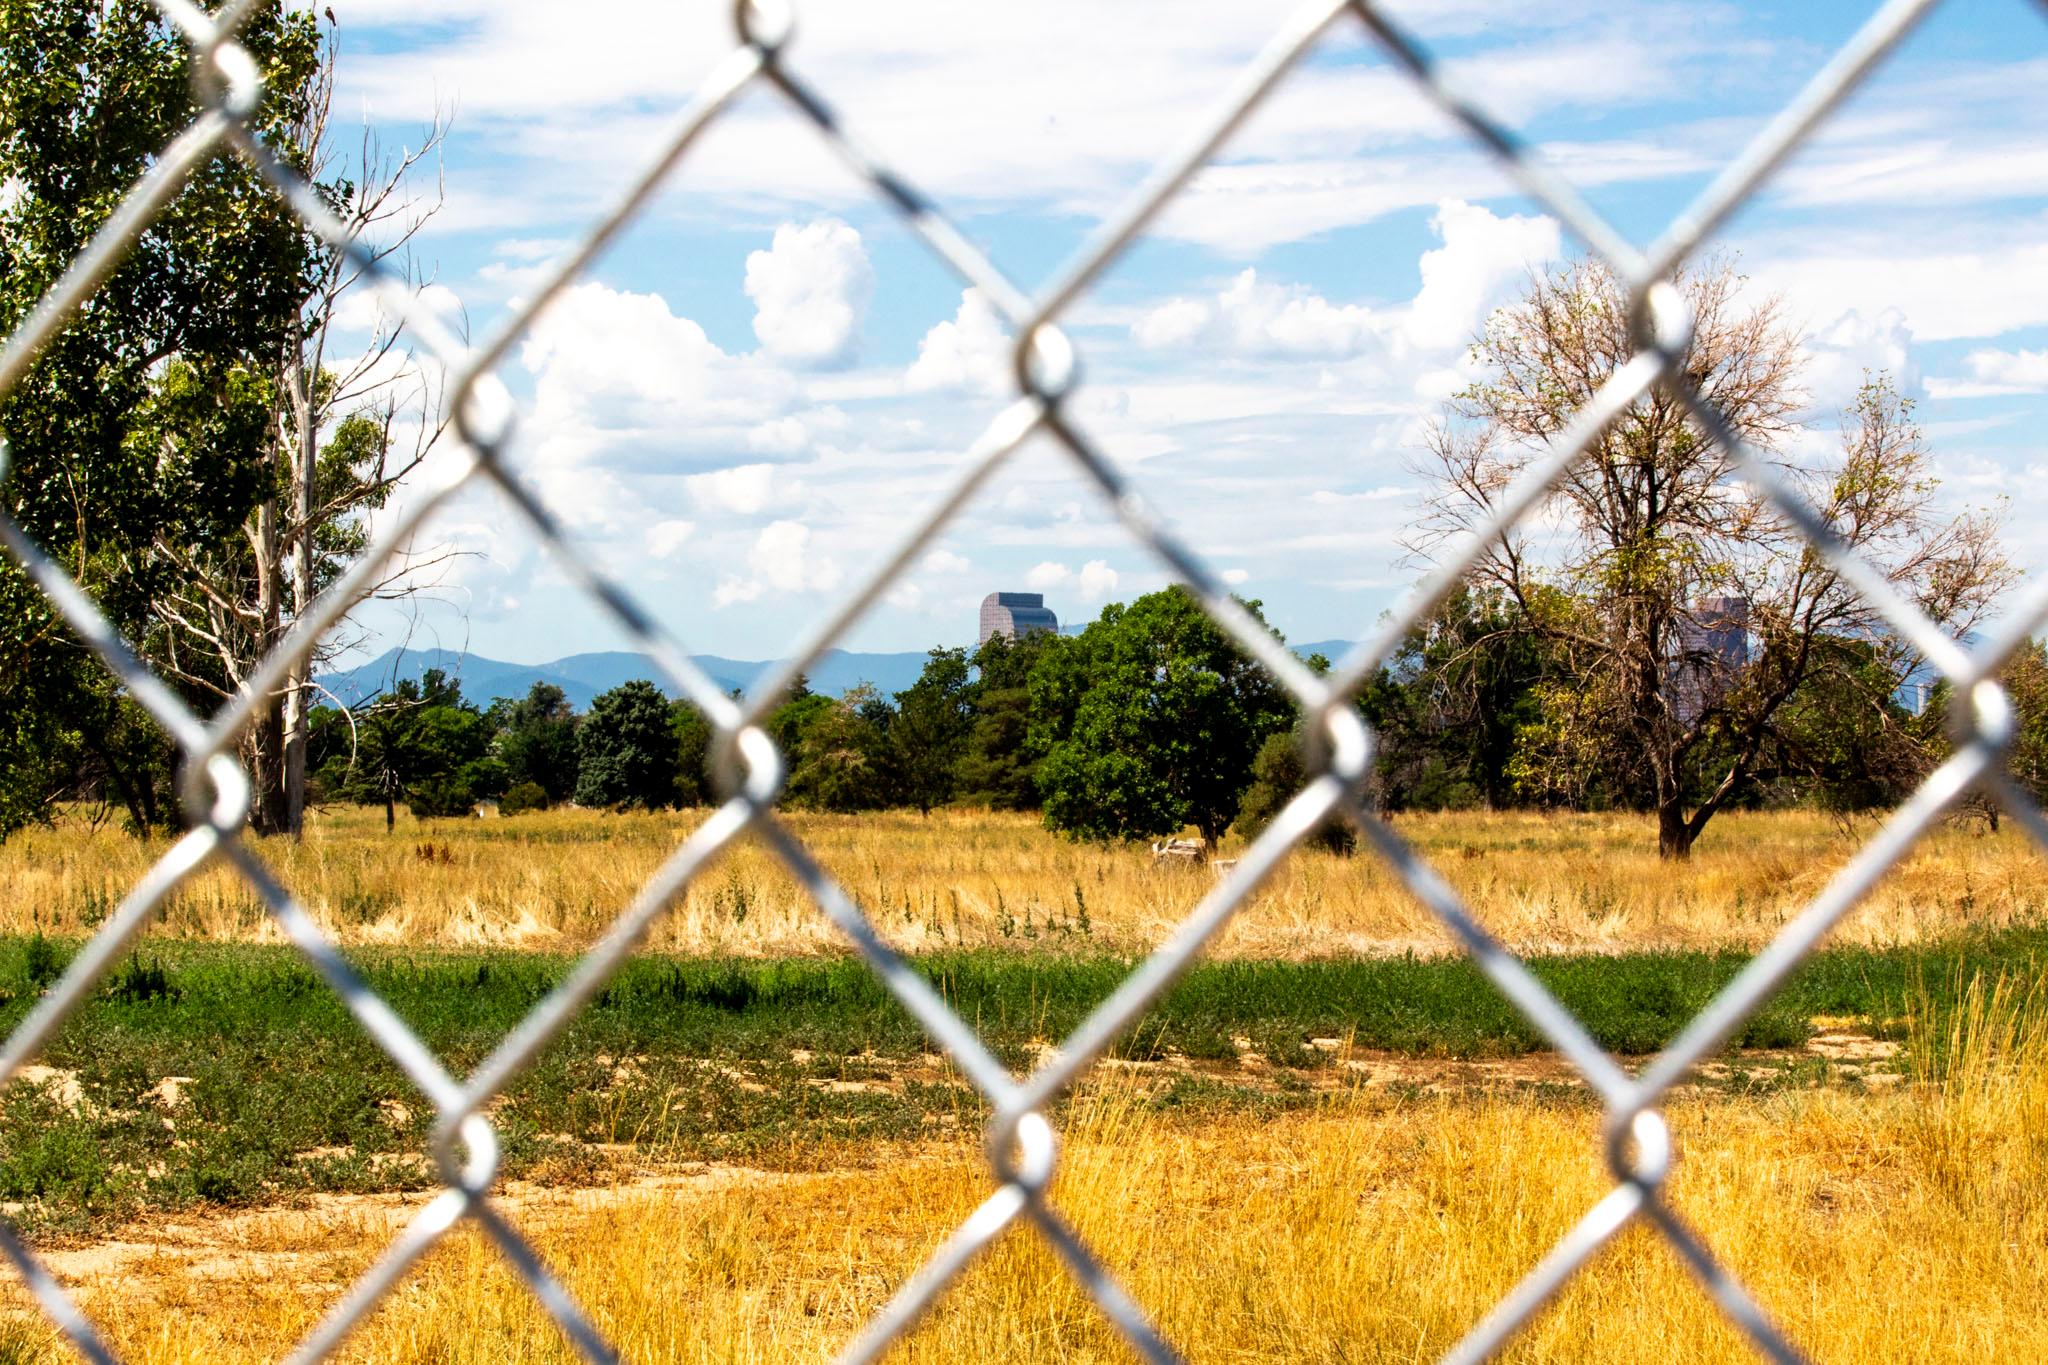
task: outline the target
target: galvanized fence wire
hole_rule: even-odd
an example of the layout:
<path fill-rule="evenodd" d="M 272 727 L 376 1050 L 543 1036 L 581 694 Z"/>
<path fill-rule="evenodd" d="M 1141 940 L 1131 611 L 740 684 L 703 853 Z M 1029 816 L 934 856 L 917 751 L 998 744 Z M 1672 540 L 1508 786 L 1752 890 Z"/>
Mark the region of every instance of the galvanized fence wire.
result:
<path fill-rule="evenodd" d="M 1731 1035 L 1949 805 L 1974 788 L 1999 803 L 2046 848 L 2048 820 L 2001 769 L 2011 710 L 1993 675 L 2048 614 L 2048 580 L 2031 586 L 2020 609 L 1972 650 L 1949 636 L 1844 544 L 1761 454 L 1745 446 L 1678 370 L 1690 322 L 1671 277 L 1939 1 L 1889 0 L 1649 249 L 1632 247 L 1524 140 L 1447 80 L 1423 46 L 1371 0 L 1314 0 L 1293 15 L 1193 133 L 1038 293 L 1014 285 L 911 182 L 852 132 L 791 61 L 796 17 L 785 0 L 737 0 L 736 45 L 701 84 L 658 153 L 522 306 L 472 349 L 349 234 L 309 185 L 248 131 L 264 92 L 256 65 L 235 37 L 254 0 L 206 11 L 189 0 L 152 0 L 192 47 L 199 114 L 138 181 L 70 268 L 0 347 L 0 397 L 11 389 L 202 163 L 239 155 L 316 235 L 360 267 L 428 361 L 445 372 L 457 457 L 290 629 L 235 700 L 205 720 L 154 675 L 73 580 L 0 511 L 0 541 L 182 753 L 187 833 L 154 865 L 0 1049 L 0 1083 L 14 1076 L 94 987 L 153 912 L 203 867 L 222 861 L 242 877 L 363 1028 L 435 1107 L 433 1150 L 442 1186 L 290 1358 L 326 1358 L 421 1255 L 465 1219 L 489 1236 L 584 1358 L 608 1362 L 615 1351 L 490 1198 L 499 1150 L 484 1109 L 601 987 L 704 867 L 749 831 L 761 838 L 992 1108 L 985 1153 L 996 1188 L 870 1321 L 841 1358 L 872 1361 L 898 1340 L 983 1248 L 1019 1220 L 1032 1225 L 1141 1357 L 1168 1362 L 1178 1357 L 1048 1198 L 1058 1145 L 1045 1111 L 1152 1005 L 1299 842 L 1334 815 L 1350 821 L 1498 988 L 1602 1097 L 1612 1189 L 1444 1359 L 1473 1362 L 1493 1356 L 1604 1244 L 1637 1219 L 1661 1233 L 1760 1353 L 1783 1362 L 1803 1359 L 1662 1196 L 1673 1153 L 1659 1102 L 1702 1058 Z M 1374 745 L 1351 697 L 1486 548 L 1538 502 L 1609 421 L 1657 384 L 1676 391 L 1741 472 L 1956 690 L 1955 751 L 1809 905 L 1656 1057 L 1633 1076 L 1471 914 L 1451 887 L 1372 810 L 1362 793 Z M 1252 618 L 1077 423 L 1069 400 L 1080 384 L 1078 354 L 1058 321 L 1331 30 L 1351 21 L 1628 287 L 1638 349 L 1474 527 L 1328 677 L 1317 677 Z M 773 811 L 785 761 L 760 724 L 792 682 L 866 613 L 1031 435 L 1049 436 L 1123 524 L 1302 708 L 1314 777 L 1156 952 L 1028 1075 L 1014 1076 L 901 956 Z M 740 701 L 727 697 L 619 583 L 580 554 L 508 461 L 518 406 L 494 369 L 546 309 L 639 215 L 708 127 L 754 86 L 774 89 L 958 277 L 982 292 L 1013 334 L 1015 395 L 965 453 L 954 481 L 908 534 Z M 234 753 L 240 732 L 444 501 L 472 483 L 497 489 L 561 564 L 713 725 L 723 804 L 659 867 L 598 943 L 468 1077 L 456 1078 L 364 981 L 243 837 L 251 793 Z M 0 1246 L 61 1332 L 91 1361 L 114 1359 L 91 1323 L 12 1229 L 0 1221 Z"/>

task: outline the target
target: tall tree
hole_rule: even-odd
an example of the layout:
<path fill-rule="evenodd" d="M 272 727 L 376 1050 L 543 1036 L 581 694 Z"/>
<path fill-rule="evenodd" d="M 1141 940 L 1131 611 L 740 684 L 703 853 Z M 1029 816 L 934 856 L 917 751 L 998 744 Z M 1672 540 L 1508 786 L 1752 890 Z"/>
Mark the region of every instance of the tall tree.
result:
<path fill-rule="evenodd" d="M 895 717 L 889 722 L 888 743 L 899 796 L 924 814 L 952 799 L 956 788 L 956 771 L 974 721 L 976 691 L 964 648 L 933 648 L 917 682 L 896 694 Z"/>
<path fill-rule="evenodd" d="M 1030 810 L 1039 808 L 1040 798 L 1036 781 L 1037 754 L 1030 746 L 1030 674 L 1043 654 L 1062 647 L 1066 638 L 1049 631 L 1033 631 L 1015 639 L 996 633 L 978 649 L 971 660 L 977 672 L 972 722 L 956 767 L 956 786 L 962 799 L 1001 810 Z"/>
<path fill-rule="evenodd" d="M 583 806 L 661 808 L 673 806 L 678 798 L 679 746 L 671 725 L 670 704 L 652 682 L 634 679 L 597 696 L 583 719 L 577 734 L 578 756 L 577 803 Z"/>
<path fill-rule="evenodd" d="M 322 785 L 326 792 L 342 799 L 384 807 L 388 832 L 395 824 L 395 806 L 402 801 L 420 818 L 469 814 L 478 802 L 506 791 L 505 766 L 490 754 L 494 726 L 462 693 L 458 682 L 439 669 L 428 669 L 418 681 L 402 678 L 390 692 L 353 711 L 323 710 L 317 737 Z"/>
<path fill-rule="evenodd" d="M 348 568 L 367 546 L 366 519 L 427 456 L 440 433 L 435 392 L 405 354 L 403 328 L 380 317 L 361 349 L 336 344 L 337 320 L 365 276 L 362 262 L 322 242 L 312 256 L 296 306 L 262 380 L 241 396 L 242 406 L 260 425 L 258 495 L 234 535 L 190 542 L 172 532 L 157 536 L 152 550 L 171 565 L 173 587 L 152 599 L 160 664 L 190 690 L 218 703 L 237 693 L 320 591 Z M 420 283 L 407 249 L 440 201 L 419 194 L 415 174 L 441 143 L 439 121 L 426 128 L 417 148 L 389 158 L 367 131 L 347 175 L 329 134 L 337 45 L 331 35 L 283 137 L 354 240 L 375 261 Z M 332 636 L 296 662 L 282 689 L 264 699 L 241 745 L 254 787 L 251 827 L 259 833 L 299 832 L 303 818 L 306 726 L 315 667 L 353 642 Z M 371 594 L 402 596 L 441 555 L 405 557 Z"/>
<path fill-rule="evenodd" d="M 710 765 L 713 734 L 710 722 L 697 707 L 685 700 L 679 700 L 672 706 L 670 723 L 677 749 L 676 804 L 689 808 L 714 803 L 715 791 Z"/>
<path fill-rule="evenodd" d="M 1512 767 L 1519 731 L 1536 717 L 1535 698 L 1544 673 L 1545 650 L 1522 623 L 1520 610 L 1499 591 L 1460 587 L 1411 632 L 1394 658 L 1376 674 L 1361 694 L 1359 707 L 1378 735 L 1375 796 L 1384 809 L 1502 808 L 1517 800 Z"/>
<path fill-rule="evenodd" d="M 1753 487 L 1736 477 L 1731 452 L 1662 385 L 1616 417 L 1558 483 L 1543 508 L 1489 546 L 1472 572 L 1477 586 L 1503 594 L 1557 661 L 1549 714 L 1528 735 L 1552 750 L 1528 757 L 1541 770 L 1593 755 L 1624 791 L 1658 815 L 1660 854 L 1682 859 L 1713 815 L 1744 789 L 1773 739 L 1784 707 L 1827 656 L 1821 642 L 1841 638 L 1877 641 L 1889 656 L 1892 687 L 1916 661 L 1870 606 Z M 1829 459 L 1795 461 L 1779 453 L 1801 428 L 1800 339 L 1775 299 L 1752 302 L 1732 264 L 1720 260 L 1678 280 L 1696 320 L 1681 378 L 1714 405 L 1740 440 L 1770 457 L 1840 539 L 1945 628 L 1967 630 L 2011 578 L 1991 516 L 1940 512 L 1929 452 L 1904 397 L 1877 375 L 1843 416 L 1839 449 Z M 1473 353 L 1485 375 L 1456 399 L 1432 436 L 1423 468 L 1436 490 L 1417 550 L 1427 555 L 1450 534 L 1491 521 L 1498 495 L 1633 354 L 1624 290 L 1603 265 L 1587 262 L 1535 280 L 1525 297 L 1492 316 Z"/>
<path fill-rule="evenodd" d="M 578 771 L 577 718 L 560 686 L 536 680 L 525 697 L 514 701 L 502 701 L 491 708 L 498 732 L 495 750 L 511 784 L 530 782 L 541 788 L 550 804 L 569 799 L 575 791 Z"/>
<path fill-rule="evenodd" d="M 243 162 L 229 155 L 206 162 L 0 404 L 0 434 L 8 446 L 5 509 L 85 586 L 129 639 L 140 638 L 177 571 L 153 549 L 160 536 L 194 546 L 231 538 L 264 491 L 265 433 L 259 396 L 288 340 L 318 259 L 313 239 Z M 0 251 L 0 332 L 11 331 L 110 217 L 123 195 L 199 112 L 192 93 L 191 48 L 147 0 L 0 0 Z M 94 752 L 105 780 L 134 791 L 167 763 L 161 740 L 139 764 L 99 742 L 120 720 L 124 699 L 9 561 L 0 565 L 1 708 L 11 719 L 0 731 L 0 833 L 29 817 L 54 793 L 23 789 L 13 775 L 39 771 L 43 757 L 18 745 Z M 240 38 L 261 67 L 267 95 L 251 126 L 283 158 L 306 169 L 291 132 L 305 117 L 320 67 L 320 39 L 311 16 L 271 1 L 257 5 Z M 146 824 L 150 807 L 135 798 L 130 816 Z"/>
<path fill-rule="evenodd" d="M 1126 839 L 1175 834 L 1192 824 L 1211 847 L 1229 827 L 1251 778 L 1252 762 L 1268 735 L 1290 728 L 1294 707 L 1284 692 L 1213 622 L 1187 590 L 1177 586 L 1111 607 L 1065 647 L 1046 653 L 1032 673 L 1033 743 L 1044 755 L 1037 774 L 1048 827 L 1085 838 Z M 1260 604 L 1247 602 L 1256 617 Z"/>
<path fill-rule="evenodd" d="M 873 685 L 862 683 L 837 700 L 814 695 L 794 705 L 804 708 L 789 757 L 790 771 L 784 798 L 789 805 L 838 812 L 852 812 L 890 805 L 896 791 L 891 768 L 890 731 L 876 724 L 876 718 L 888 709 Z"/>

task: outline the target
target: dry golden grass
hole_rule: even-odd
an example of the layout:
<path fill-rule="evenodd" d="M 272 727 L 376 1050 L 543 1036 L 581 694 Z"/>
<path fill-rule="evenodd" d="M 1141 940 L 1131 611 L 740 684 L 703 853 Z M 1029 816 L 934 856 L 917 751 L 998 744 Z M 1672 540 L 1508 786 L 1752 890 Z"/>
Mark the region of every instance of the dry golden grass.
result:
<path fill-rule="evenodd" d="M 1760 944 L 1805 903 L 1876 825 L 1846 826 L 1818 813 L 1736 813 L 1717 818 L 1687 865 L 1659 862 L 1649 821 L 1633 816 L 1490 814 L 1405 815 L 1396 822 L 1511 946 L 1523 951 Z M 572 949 L 590 943 L 704 813 L 614 815 L 567 810 L 491 820 L 402 823 L 388 836 L 378 811 L 336 807 L 316 814 L 304 844 L 269 840 L 261 852 L 343 942 Z M 1077 945 L 1137 953 L 1157 943 L 1215 880 L 1208 868 L 1154 864 L 1145 849 L 1074 844 L 1046 833 L 1030 816 L 954 811 L 837 816 L 791 814 L 789 823 L 901 948 Z M 1215 950 L 1225 956 L 1290 956 L 1446 949 L 1449 939 L 1374 857 L 1298 852 L 1226 931 Z M 2040 919 L 2045 905 L 2039 853 L 2018 834 L 1955 824 L 1934 830 L 1839 932 L 1841 941 L 1895 943 Z M 679 952 L 781 955 L 839 951 L 840 938 L 778 865 L 751 843 L 715 862 L 653 934 L 652 947 Z M 23 833 L 0 848 L 0 932 L 81 933 L 102 918 L 162 847 L 73 824 Z M 226 872 L 201 877 L 168 908 L 158 932 L 208 938 L 265 938 L 276 934 L 253 896 Z"/>
<path fill-rule="evenodd" d="M 1279 1120 L 1162 1118 L 1112 1087 L 1083 1100 L 1071 1120 L 1054 1197 L 1191 1361 L 1428 1361 L 1477 1320 L 1607 1187 L 1590 1110 L 1496 1096 L 1399 1101 L 1354 1094 Z M 2037 982 L 2027 1008 L 2006 988 L 1970 995 L 1944 1075 L 1886 1092 L 1808 1090 L 1758 1101 L 1693 1093 L 1669 1110 L 1680 1153 L 1672 1199 L 1801 1346 L 1834 1363 L 2048 1358 L 2048 1043 Z M 985 1177 L 965 1147 L 813 1173 L 705 1172 L 660 1186 L 574 1193 L 512 1192 L 517 1217 L 629 1360 L 759 1362 L 827 1358 L 986 1191 Z M 161 1252 L 139 1235 L 118 1255 L 91 1249 L 54 1258 L 127 1358 L 161 1363 L 274 1358 L 368 1262 L 403 1210 L 386 1198 L 308 1213 L 243 1214 L 196 1250 L 165 1229 Z M 1576 1281 L 1507 1356 L 1508 1360 L 1654 1362 L 1753 1359 L 1671 1254 L 1643 1233 L 1630 1233 Z M 910 1361 L 1056 1362 L 1127 1358 L 1099 1317 L 1031 1235 L 1015 1231 L 955 1287 L 895 1358 Z M 488 1246 L 465 1234 L 429 1258 L 351 1341 L 347 1359 L 442 1363 L 568 1360 L 567 1348 Z"/>

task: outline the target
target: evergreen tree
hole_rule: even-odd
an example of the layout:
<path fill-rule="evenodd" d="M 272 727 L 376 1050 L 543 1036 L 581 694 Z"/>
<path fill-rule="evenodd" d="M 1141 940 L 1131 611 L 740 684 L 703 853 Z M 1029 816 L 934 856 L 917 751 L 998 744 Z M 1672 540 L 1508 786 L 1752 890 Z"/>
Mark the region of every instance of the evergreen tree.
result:
<path fill-rule="evenodd" d="M 577 733 L 579 765 L 575 801 L 583 806 L 661 808 L 676 804 L 680 753 L 671 723 L 669 703 L 651 682 L 634 679 L 595 698 Z"/>

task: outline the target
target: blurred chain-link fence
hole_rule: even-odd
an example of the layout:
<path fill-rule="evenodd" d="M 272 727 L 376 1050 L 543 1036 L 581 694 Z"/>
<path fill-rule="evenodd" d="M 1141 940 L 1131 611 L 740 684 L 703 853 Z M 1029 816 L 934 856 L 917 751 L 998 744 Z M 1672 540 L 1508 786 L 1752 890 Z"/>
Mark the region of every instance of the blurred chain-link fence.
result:
<path fill-rule="evenodd" d="M 745 832 L 760 836 L 993 1108 L 985 1145 L 995 1191 L 900 1288 L 844 1353 L 853 1362 L 880 1356 L 990 1242 L 1019 1220 L 1032 1224 L 1141 1356 L 1165 1362 L 1176 1354 L 1046 1198 L 1058 1151 L 1046 1111 L 1172 983 L 1290 850 L 1334 813 L 1349 820 L 1602 1099 L 1613 1187 L 1446 1358 L 1466 1362 L 1493 1355 L 1599 1248 L 1636 1219 L 1657 1229 L 1761 1353 L 1784 1362 L 1801 1358 L 1662 1196 L 1672 1151 L 1658 1103 L 1693 1066 L 1730 1036 L 1948 805 L 1973 788 L 2000 803 L 2045 847 L 2048 823 L 2001 768 L 2011 711 L 1992 675 L 2048 612 L 2048 583 L 2035 584 L 2001 627 L 1966 650 L 1848 549 L 1681 378 L 1689 322 L 1679 292 L 1666 282 L 1938 1 L 1890 0 L 1650 248 L 1639 250 L 1615 231 L 1515 133 L 1450 84 L 1418 42 L 1370 0 L 1313 0 L 1293 16 L 1192 133 L 1050 282 L 1031 294 L 1002 275 L 938 209 L 852 132 L 792 63 L 794 16 L 781 0 L 737 0 L 735 47 L 702 84 L 660 151 L 621 198 L 481 346 L 466 346 L 347 230 L 312 189 L 247 129 L 264 95 L 257 68 L 235 37 L 254 0 L 206 11 L 192 0 L 152 0 L 193 49 L 201 114 L 162 154 L 0 352 L 0 395 L 7 394 L 203 163 L 239 155 L 332 250 L 351 254 L 445 377 L 460 458 L 292 628 L 231 704 L 206 720 L 152 673 L 70 577 L 0 513 L 0 537 L 54 605 L 182 751 L 189 830 L 146 875 L 0 1050 L 0 1079 L 12 1078 L 87 994 L 157 907 L 202 866 L 231 864 L 363 1026 L 436 1108 L 435 1153 L 444 1187 L 298 1348 L 294 1359 L 325 1358 L 422 1254 L 465 1218 L 494 1241 L 584 1357 L 610 1361 L 615 1353 L 491 1199 L 499 1149 L 485 1107 L 601 987 L 695 875 Z M 1661 383 L 1731 450 L 1736 467 L 1956 690 L 1956 751 L 1761 954 L 1638 1075 L 1624 1070 L 1361 798 L 1374 741 L 1349 699 L 1492 539 L 1532 507 L 1610 418 Z M 1317 677 L 1245 612 L 1193 548 L 1180 542 L 1073 417 L 1079 362 L 1058 321 L 1331 30 L 1353 23 L 1628 287 L 1638 349 L 1498 502 L 1495 520 L 1468 533 L 1330 676 Z M 1016 1077 L 878 933 L 773 812 L 785 762 L 759 724 L 792 682 L 871 608 L 1000 466 L 1033 434 L 1047 436 L 1231 636 L 1291 694 L 1307 719 L 1314 778 L 1163 945 L 1030 1075 Z M 729 698 L 616 582 L 578 553 L 504 460 L 517 406 L 493 371 L 544 310 L 632 223 L 710 125 L 753 86 L 773 88 L 942 261 L 988 299 L 1014 336 L 1014 393 L 910 532 L 744 699 Z M 715 726 L 724 803 L 665 863 L 561 984 L 468 1077 L 453 1076 L 348 963 L 244 839 L 250 787 L 234 756 L 241 731 L 438 505 L 472 482 L 497 487 L 568 570 Z M 113 1359 L 87 1319 L 13 1231 L 0 1223 L 0 1245 L 67 1337 L 92 1360 Z"/>

